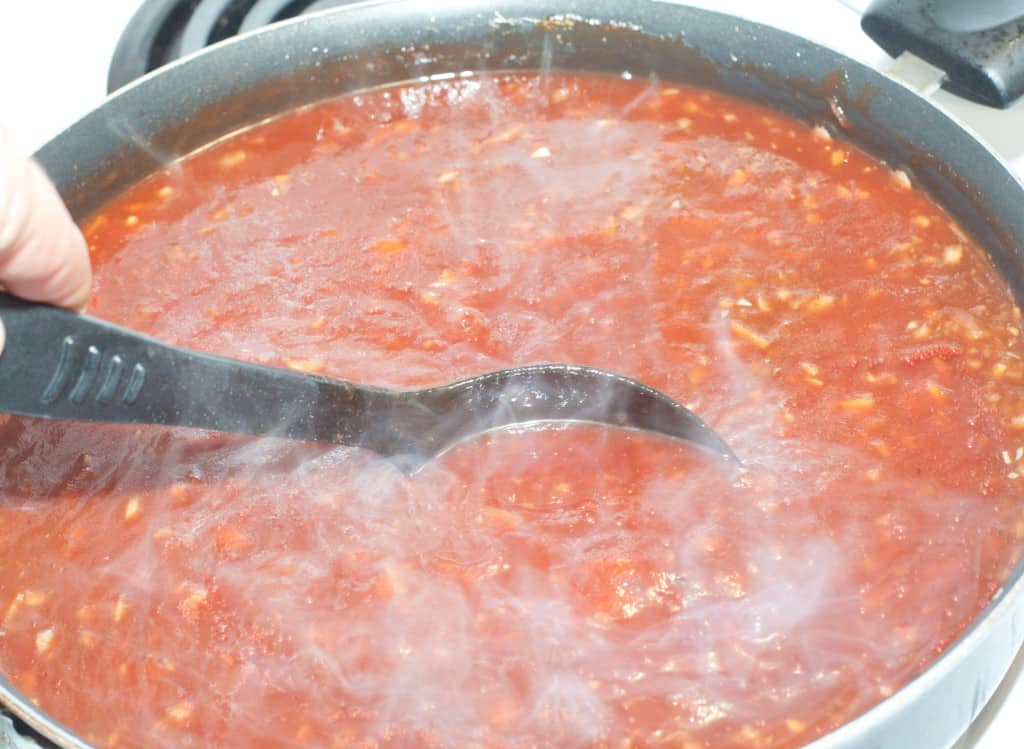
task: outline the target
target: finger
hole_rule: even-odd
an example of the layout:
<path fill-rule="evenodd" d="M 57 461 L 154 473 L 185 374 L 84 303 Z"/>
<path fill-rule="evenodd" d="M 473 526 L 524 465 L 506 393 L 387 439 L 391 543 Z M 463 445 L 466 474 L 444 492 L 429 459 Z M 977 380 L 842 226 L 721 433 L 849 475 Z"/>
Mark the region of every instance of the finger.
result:
<path fill-rule="evenodd" d="M 51 182 L 37 163 L 17 155 L 9 141 L 0 136 L 0 284 L 15 295 L 34 301 L 44 302 L 79 310 L 84 309 L 91 287 L 91 271 L 86 243 Z"/>

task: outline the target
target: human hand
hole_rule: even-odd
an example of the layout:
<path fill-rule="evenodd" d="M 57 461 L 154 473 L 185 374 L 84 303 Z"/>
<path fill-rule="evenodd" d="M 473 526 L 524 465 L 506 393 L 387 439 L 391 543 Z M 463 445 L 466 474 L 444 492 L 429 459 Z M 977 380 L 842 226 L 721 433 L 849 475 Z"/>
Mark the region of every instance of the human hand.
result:
<path fill-rule="evenodd" d="M 85 240 L 72 219 L 52 183 L 37 163 L 18 154 L 9 138 L 0 129 L 0 286 L 15 295 L 28 300 L 48 303 L 80 311 L 85 309 L 91 287 L 91 269 Z M 5 340 L 3 327 L 0 322 L 0 353 Z"/>

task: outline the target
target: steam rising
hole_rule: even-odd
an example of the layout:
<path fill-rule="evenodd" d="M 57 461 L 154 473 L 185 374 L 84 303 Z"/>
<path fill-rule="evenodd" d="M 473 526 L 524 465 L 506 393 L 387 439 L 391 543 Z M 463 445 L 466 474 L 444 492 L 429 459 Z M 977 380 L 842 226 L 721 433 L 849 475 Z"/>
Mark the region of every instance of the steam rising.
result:
<path fill-rule="evenodd" d="M 101 743 L 172 747 L 203 744 L 186 730 L 201 726 L 209 744 L 243 746 L 534 746 L 618 746 L 629 735 L 651 746 L 796 746 L 890 695 L 966 625 L 1000 580 L 1014 522 L 1007 503 L 946 479 L 946 463 L 919 461 L 935 474 L 888 471 L 866 482 L 879 460 L 826 403 L 827 392 L 797 403 L 778 361 L 794 367 L 799 352 L 749 352 L 729 331 L 738 314 L 721 300 L 786 284 L 784 272 L 761 263 L 767 229 L 746 209 L 701 194 L 697 177 L 755 168 L 773 184 L 773 210 L 803 210 L 790 194 L 813 189 L 799 154 L 778 155 L 699 126 L 697 134 L 665 134 L 659 108 L 674 106 L 658 81 L 582 84 L 555 76 L 429 82 L 308 111 L 298 127 L 311 138 L 287 154 L 274 123 L 239 136 L 162 177 L 179 192 L 239 149 L 266 147 L 267 172 L 154 212 L 151 228 L 129 239 L 117 263 L 100 264 L 97 312 L 162 337 L 271 363 L 322 363 L 322 372 L 379 384 L 412 387 L 519 363 L 567 358 L 641 377 L 695 407 L 745 462 L 740 475 L 686 445 L 585 425 L 509 430 L 460 445 L 411 477 L 376 456 L 352 449 L 171 431 L 45 425 L 12 419 L 4 425 L 0 608 L 59 569 L 60 591 L 0 622 L 0 661 L 27 693 Z M 858 346 L 821 327 L 793 334 L 835 358 Z M 33 645 L 35 634 L 51 620 L 62 622 L 48 657 Z M 862 252 L 853 238 L 836 231 L 835 258 Z M 732 254 L 703 272 L 697 265 L 727 242 Z M 463 106 L 467 123 L 455 126 L 443 103 Z M 864 204 L 849 220 L 868 222 L 878 206 Z M 532 108 L 555 113 L 547 124 L 528 121 Z M 926 588 L 912 585 L 914 576 L 938 571 Z M 810 274 L 822 272 L 820 258 L 804 258 Z M 891 511 L 877 514 L 879 496 L 891 500 Z M 801 227 L 785 250 L 800 250 Z M 214 218 L 227 205 L 231 222 Z"/>

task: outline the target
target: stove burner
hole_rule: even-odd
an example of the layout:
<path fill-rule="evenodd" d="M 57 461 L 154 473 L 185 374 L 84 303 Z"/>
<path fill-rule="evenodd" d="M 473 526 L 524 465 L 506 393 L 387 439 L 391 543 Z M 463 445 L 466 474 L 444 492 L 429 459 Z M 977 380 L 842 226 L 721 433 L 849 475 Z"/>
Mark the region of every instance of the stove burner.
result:
<path fill-rule="evenodd" d="M 329 8 L 350 4 L 357 0 L 145 0 L 121 35 L 109 68 L 107 90 L 112 92 L 139 77 L 176 59 L 228 38 L 278 21 Z"/>

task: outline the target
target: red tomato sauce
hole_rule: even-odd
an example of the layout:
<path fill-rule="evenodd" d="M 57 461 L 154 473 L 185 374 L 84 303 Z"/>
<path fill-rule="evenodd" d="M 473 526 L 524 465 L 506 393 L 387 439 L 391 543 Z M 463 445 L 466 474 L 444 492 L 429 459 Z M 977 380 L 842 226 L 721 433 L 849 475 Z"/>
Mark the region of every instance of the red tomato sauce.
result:
<path fill-rule="evenodd" d="M 97 746 L 380 747 L 796 747 L 828 732 L 893 693 L 945 649 L 989 601 L 1018 557 L 1024 533 L 1019 473 L 1024 452 L 1024 375 L 1019 310 L 983 250 L 909 180 L 826 132 L 740 101 L 688 87 L 600 76 L 511 74 L 403 84 L 328 101 L 236 134 L 161 171 L 117 198 L 84 225 L 97 273 L 91 313 L 176 343 L 250 360 L 395 387 L 422 386 L 516 364 L 563 361 L 612 369 L 662 389 L 703 415 L 746 463 L 738 476 L 684 446 L 632 433 L 583 426 L 505 431 L 463 444 L 413 476 L 358 450 L 167 429 L 46 423 L 7 417 L 0 426 L 0 667 L 21 692 Z"/>

